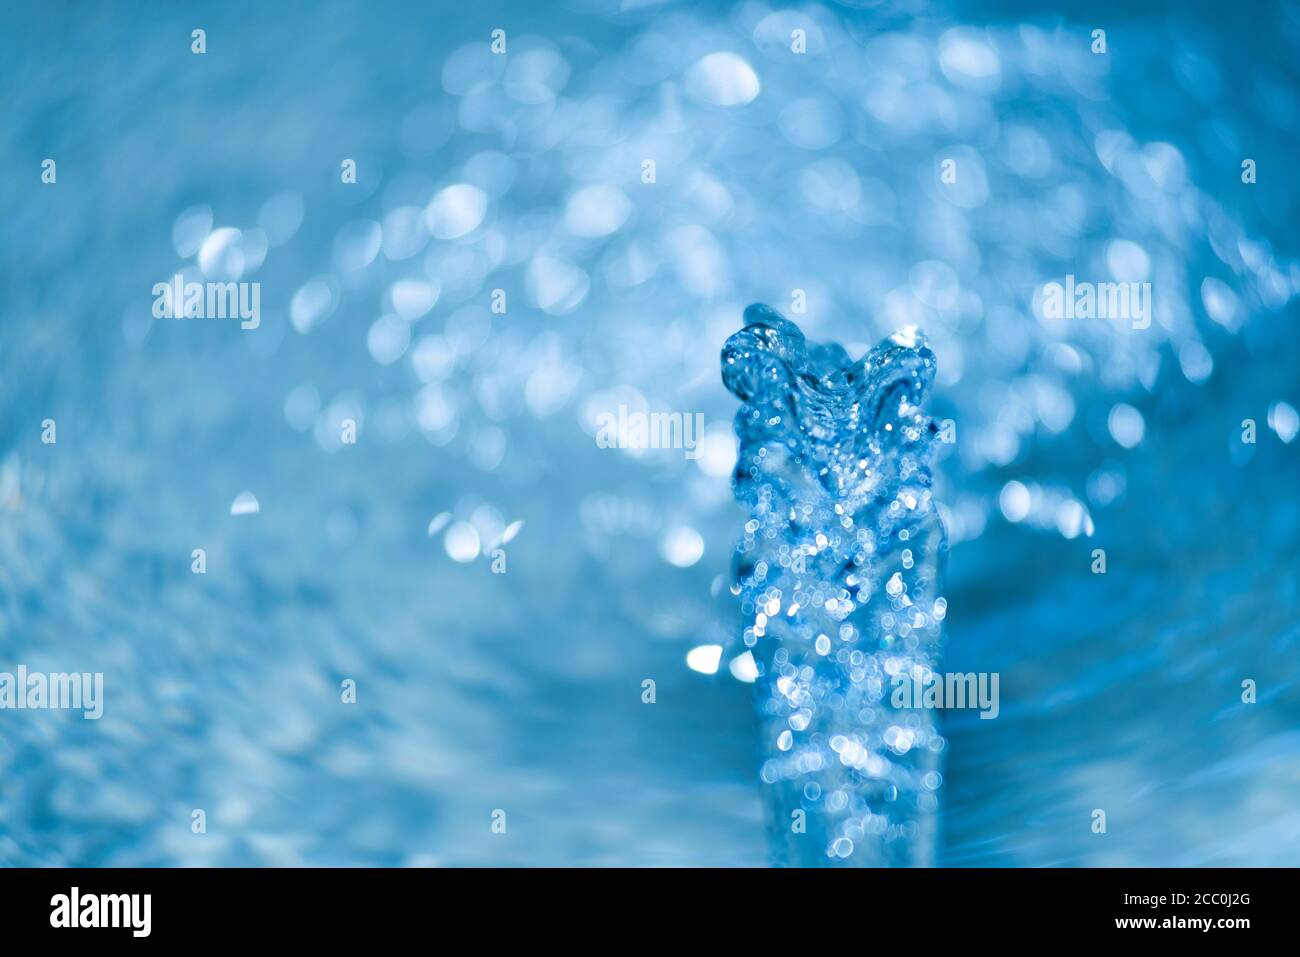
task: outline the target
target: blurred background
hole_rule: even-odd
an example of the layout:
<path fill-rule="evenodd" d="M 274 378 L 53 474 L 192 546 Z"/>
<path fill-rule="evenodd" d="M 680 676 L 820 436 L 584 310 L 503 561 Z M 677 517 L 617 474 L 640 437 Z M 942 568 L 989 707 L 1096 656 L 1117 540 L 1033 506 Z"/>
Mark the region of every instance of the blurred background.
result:
<path fill-rule="evenodd" d="M 1294 865 L 1300 862 L 1300 587 L 1297 123 L 1298 4 L 960 2 L 484 3 L 52 3 L 0 11 L 0 410 L 0 669 L 104 672 L 105 714 L 0 711 L 0 865 L 765 865 L 755 726 L 727 574 L 744 512 L 731 500 L 733 400 L 720 385 L 718 351 L 751 301 L 791 312 L 811 339 L 841 341 L 854 355 L 909 322 L 926 330 L 940 362 L 933 413 L 957 424 L 935 467 L 951 540 L 945 670 L 1001 673 L 1001 716 L 946 712 L 940 865 Z M 1070 273 L 1085 281 L 1151 281 L 1155 315 L 1145 331 L 1117 321 L 1044 319 L 1038 290 Z M 154 318 L 152 286 L 175 275 L 261 283 L 261 324 Z M 705 414 L 700 454 L 598 448 L 596 417 L 619 408 Z M 343 419 L 359 424 L 356 444 L 340 442 Z M 57 444 L 40 442 L 44 419 L 57 421 Z M 943 160 L 956 159 L 957 183 L 940 182 Z M 1092 833 L 1092 810 L 1106 810 L 1107 834 Z M 246 490 L 259 511 L 231 514 Z"/>

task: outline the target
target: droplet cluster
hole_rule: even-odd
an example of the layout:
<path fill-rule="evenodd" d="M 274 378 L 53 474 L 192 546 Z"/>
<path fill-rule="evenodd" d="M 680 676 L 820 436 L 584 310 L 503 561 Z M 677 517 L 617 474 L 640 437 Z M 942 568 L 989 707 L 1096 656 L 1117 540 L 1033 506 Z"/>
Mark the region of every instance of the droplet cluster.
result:
<path fill-rule="evenodd" d="M 932 851 L 939 757 L 944 745 L 930 711 L 896 709 L 890 701 L 895 676 L 934 666 L 947 604 L 941 593 L 946 534 L 932 494 L 929 460 L 937 429 L 921 407 L 935 374 L 935 358 L 920 334 L 910 330 L 894 334 L 855 363 L 839 345 L 808 346 L 799 328 L 765 305 L 749 307 L 744 328 L 729 339 L 722 352 L 723 382 L 743 403 L 734 421 L 740 448 L 732 489 L 751 513 L 734 551 L 734 590 L 740 597 L 743 642 L 757 663 L 755 691 L 761 738 L 761 779 L 768 795 L 774 863 L 796 865 L 827 863 L 885 866 L 927 864 Z"/>

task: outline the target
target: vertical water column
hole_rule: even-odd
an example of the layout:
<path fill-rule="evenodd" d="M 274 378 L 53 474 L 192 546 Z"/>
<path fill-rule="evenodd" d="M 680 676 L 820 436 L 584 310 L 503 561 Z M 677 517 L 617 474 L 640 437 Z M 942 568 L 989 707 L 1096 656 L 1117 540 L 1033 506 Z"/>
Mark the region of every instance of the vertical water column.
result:
<path fill-rule="evenodd" d="M 723 383 L 743 402 L 735 421 L 740 453 L 733 479 L 734 495 L 751 513 L 735 550 L 733 592 L 741 597 L 743 640 L 760 671 L 755 686 L 763 786 L 767 794 L 773 863 L 782 865 L 921 866 L 932 863 L 942 740 L 931 711 L 906 708 L 898 690 L 907 678 L 920 682 L 935 669 L 946 605 L 941 586 L 948 541 L 932 494 L 929 462 L 938 429 L 921 408 L 937 365 L 921 334 L 909 330 L 894 334 L 855 363 L 839 345 L 809 346 L 797 326 L 765 305 L 747 308 L 744 328 L 729 338 L 722 352 Z"/>

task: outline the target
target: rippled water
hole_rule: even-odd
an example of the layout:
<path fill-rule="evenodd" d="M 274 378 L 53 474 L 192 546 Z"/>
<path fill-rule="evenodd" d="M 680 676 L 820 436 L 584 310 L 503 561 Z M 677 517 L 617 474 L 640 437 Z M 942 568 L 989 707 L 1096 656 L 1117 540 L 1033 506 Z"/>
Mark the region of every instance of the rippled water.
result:
<path fill-rule="evenodd" d="M 929 415 L 955 424 L 956 442 L 936 445 L 933 492 L 950 541 L 943 668 L 1001 674 L 1001 714 L 941 713 L 944 760 L 932 835 L 891 860 L 948 864 L 1295 864 L 1300 832 L 1296 387 L 1296 67 L 1300 11 L 1289 1 L 1228 18 L 1208 3 L 1143 14 L 1118 3 L 1015 10 L 994 4 L 664 5 L 620 11 L 594 0 L 558 12 L 484 2 L 471 11 L 335 3 L 202 11 L 106 4 L 72 15 L 14 8 L 0 14 L 8 165 L 0 250 L 0 666 L 105 672 L 105 717 L 0 711 L 0 862 L 8 864 L 761 864 L 770 859 L 760 774 L 771 743 L 735 644 L 748 612 L 730 591 L 730 556 L 748 511 L 732 501 L 734 399 L 719 380 L 717 357 L 749 302 L 765 301 L 854 357 L 909 324 L 924 328 L 937 363 Z M 152 318 L 151 287 L 185 278 L 261 282 L 261 325 Z M 1046 318 L 1041 290 L 1065 278 L 1152 283 L 1151 323 Z M 619 409 L 705 414 L 699 451 L 600 448 L 599 416 Z M 40 183 L 42 159 L 57 159 L 57 184 Z M 40 442 L 43 419 L 58 421 L 58 444 Z M 190 53 L 194 28 L 207 29 L 207 54 Z M 192 549 L 206 550 L 207 575 L 191 574 Z M 191 833 L 192 810 L 207 811 L 207 834 Z M 507 30 L 507 54 L 489 50 L 496 27 Z M 339 701 L 343 680 L 356 681 L 357 704 Z"/>

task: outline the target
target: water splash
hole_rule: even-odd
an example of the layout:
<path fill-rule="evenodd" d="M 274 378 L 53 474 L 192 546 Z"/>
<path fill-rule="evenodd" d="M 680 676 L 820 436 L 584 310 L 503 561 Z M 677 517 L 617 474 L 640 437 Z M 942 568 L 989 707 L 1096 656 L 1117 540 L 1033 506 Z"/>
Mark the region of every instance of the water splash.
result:
<path fill-rule="evenodd" d="M 809 347 L 797 326 L 765 305 L 746 309 L 744 329 L 729 338 L 721 354 L 724 384 L 744 403 L 734 420 L 741 447 L 732 490 L 751 513 L 735 552 L 733 591 L 742 597 L 743 639 L 757 663 L 756 698 L 774 863 L 796 865 L 916 866 L 932 862 L 939 754 L 944 746 L 930 711 L 896 710 L 890 701 L 894 675 L 928 672 L 935 664 L 946 603 L 940 592 L 948 541 L 931 492 L 930 456 L 937 428 L 921 408 L 937 368 L 935 358 L 919 332 L 897 332 L 855 363 L 838 344 Z"/>
<path fill-rule="evenodd" d="M 1300 9 L 1293 1 L 1208 26 L 1203 4 L 1169 4 L 1159 19 L 1116 1 L 1089 4 L 1090 18 L 1124 43 L 1093 55 L 1089 23 L 1055 13 L 990 17 L 985 3 L 900 0 L 798 6 L 744 3 L 512 5 L 510 53 L 492 55 L 477 10 L 447 7 L 436 30 L 411 30 L 429 5 L 286 1 L 272 13 L 227 3 L 204 12 L 209 36 L 259 36 L 216 64 L 191 56 L 160 85 L 134 43 L 105 49 L 100 19 L 67 18 L 52 32 L 39 5 L 8 5 L 0 60 L 34 81 L 7 87 L 3 153 L 60 159 L 57 186 L 26 176 L 0 232 L 20 254 L 25 281 L 6 283 L 0 357 L 0 655 L 116 675 L 103 722 L 5 722 L 0 743 L 0 865 L 753 865 L 761 861 L 747 772 L 732 759 L 753 732 L 683 661 L 689 647 L 725 643 L 735 609 L 709 588 L 738 522 L 716 475 L 732 468 L 733 441 L 718 428 L 738 404 L 709 381 L 747 295 L 779 304 L 803 288 L 810 338 L 872 343 L 905 322 L 923 327 L 940 362 L 932 413 L 961 423 L 958 443 L 938 446 L 935 483 L 955 555 L 943 592 L 964 614 L 946 669 L 1001 671 L 1008 704 L 997 721 L 945 719 L 942 865 L 1295 865 L 1295 767 L 1300 760 L 1300 516 L 1294 493 L 1300 353 L 1289 347 L 1300 289 L 1296 178 L 1274 175 L 1296 154 Z M 193 270 L 205 240 L 220 227 L 238 228 L 245 278 L 264 284 L 262 327 L 240 332 L 152 320 L 148 282 Z M 588 422 L 623 401 L 706 413 L 705 456 L 597 454 Z M 1152 326 L 1042 320 L 1034 291 L 1071 273 L 1099 281 L 1145 274 L 1156 285 Z M 186 49 L 193 15 L 163 5 L 117 25 L 152 50 Z M 539 824 L 524 842 L 490 834 L 480 815 L 504 801 Z M 755 89 L 738 63 L 705 77 L 691 68 L 716 52 L 737 55 L 760 80 L 753 100 L 724 107 L 720 91 Z M 529 522 L 509 548 L 509 575 L 490 574 L 490 544 L 514 517 Z M 1144 826 L 1091 834 L 1090 811 L 1120 803 Z M 187 827 L 198 794 L 220 808 L 221 826 L 198 840 Z M 340 184 L 341 142 L 371 143 L 356 184 Z M 363 712 L 330 706 L 343 675 L 358 679 Z M 176 162 L 156 163 L 158 118 L 170 118 Z M 225 514 L 244 487 L 268 505 L 256 517 Z M 682 708 L 639 705 L 639 676 Z M 83 62 L 101 63 L 121 81 L 85 87 Z M 1262 708 L 1231 694 L 1248 675 L 1260 681 Z M 113 162 L 63 163 L 79 140 Z M 358 447 L 338 445 L 342 417 L 363 425 Z M 212 558 L 206 577 L 190 575 L 191 548 Z M 59 420 L 59 445 L 39 441 L 45 416 Z M 1259 185 L 1236 175 L 1244 156 L 1259 162 Z M 1091 574 L 1092 549 L 1105 548 L 1112 573 Z M 1245 416 L 1259 421 L 1259 444 L 1239 441 Z M 320 75 L 358 77 L 345 98 Z M 659 160 L 657 184 L 643 183 L 645 157 Z"/>

